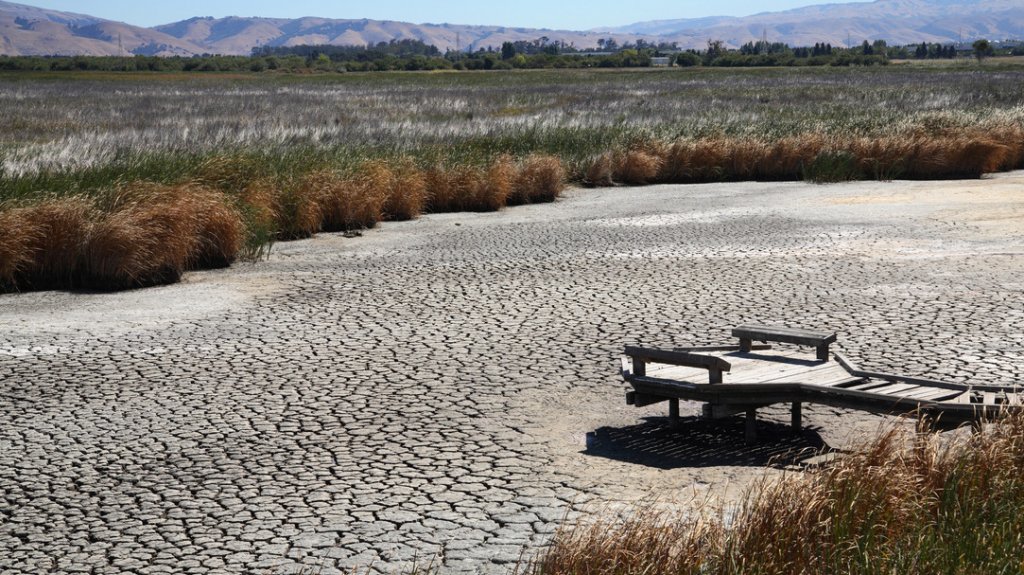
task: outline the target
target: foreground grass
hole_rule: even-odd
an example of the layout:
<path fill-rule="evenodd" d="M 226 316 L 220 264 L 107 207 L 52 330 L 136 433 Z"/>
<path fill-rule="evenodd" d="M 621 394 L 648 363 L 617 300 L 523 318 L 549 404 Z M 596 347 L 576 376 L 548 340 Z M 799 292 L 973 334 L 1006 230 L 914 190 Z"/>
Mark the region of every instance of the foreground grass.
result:
<path fill-rule="evenodd" d="M 726 516 L 702 511 L 685 515 L 648 506 L 636 509 L 629 517 L 616 516 L 562 527 L 550 548 L 524 570 L 532 575 L 605 574 L 912 574 L 1018 574 L 1024 571 L 1024 417 L 1012 416 L 978 434 L 914 435 L 890 429 L 850 455 L 822 468 L 762 482 L 751 489 L 743 503 Z"/>
<path fill-rule="evenodd" d="M 541 71 L 501 74 L 381 74 L 320 77 L 224 75 L 0 75 L 0 245 L 0 292 L 39 289 L 124 289 L 177 281 L 182 272 L 262 256 L 273 241 L 308 237 L 318 232 L 356 229 L 433 212 L 499 209 L 507 205 L 554 200 L 568 181 L 591 186 L 750 180 L 807 180 L 821 182 L 866 179 L 977 177 L 986 173 L 1024 167 L 1024 67 L 977 68 L 964 66 L 937 70 L 914 67 L 791 70 Z"/>

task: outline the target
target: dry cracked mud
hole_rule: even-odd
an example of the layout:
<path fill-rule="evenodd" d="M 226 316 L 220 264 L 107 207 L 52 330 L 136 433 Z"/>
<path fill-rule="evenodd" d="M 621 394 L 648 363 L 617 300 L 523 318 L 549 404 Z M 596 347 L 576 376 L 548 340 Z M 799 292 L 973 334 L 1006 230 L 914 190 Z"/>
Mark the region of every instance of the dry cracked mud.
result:
<path fill-rule="evenodd" d="M 807 446 L 842 446 L 880 421 L 873 416 L 814 406 L 804 410 L 808 431 L 796 437 L 784 433 L 785 410 L 768 411 L 759 445 L 743 446 L 738 428 L 687 420 L 679 430 L 662 426 L 663 407 L 626 407 L 617 361 L 623 344 L 677 345 L 730 342 L 728 328 L 747 321 L 837 330 L 840 349 L 866 367 L 965 381 L 1019 382 L 1024 371 L 1024 174 L 1014 173 L 978 181 L 862 183 L 822 186 L 799 183 L 745 183 L 572 191 L 554 205 L 525 206 L 491 214 L 448 214 L 382 226 L 352 240 L 334 234 L 275 246 L 270 261 L 189 275 L 179 285 L 115 294 L 30 293 L 0 296 L 0 573 L 338 573 L 357 567 L 385 573 L 435 561 L 447 572 L 504 573 L 543 544 L 565 516 L 636 499 L 736 498 L 775 456 Z M 684 403 L 684 415 L 696 415 L 699 406 Z"/>

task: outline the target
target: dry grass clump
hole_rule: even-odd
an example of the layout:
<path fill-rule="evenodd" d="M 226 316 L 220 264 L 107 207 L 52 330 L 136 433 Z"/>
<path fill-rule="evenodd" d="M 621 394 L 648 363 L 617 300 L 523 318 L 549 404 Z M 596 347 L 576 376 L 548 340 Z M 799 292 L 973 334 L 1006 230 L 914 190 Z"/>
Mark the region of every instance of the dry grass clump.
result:
<path fill-rule="evenodd" d="M 510 175 L 505 158 L 500 158 L 486 168 L 466 165 L 462 165 L 445 168 L 435 168 L 428 171 L 426 176 L 429 211 L 436 213 L 445 212 L 472 211 L 478 212 L 495 211 L 505 206 L 510 190 Z"/>
<path fill-rule="evenodd" d="M 1015 126 L 990 129 L 948 129 L 938 133 L 910 132 L 905 134 L 874 137 L 847 137 L 811 132 L 770 141 L 748 138 L 715 137 L 693 140 L 681 140 L 668 145 L 646 143 L 618 153 L 613 161 L 606 155 L 599 156 L 587 169 L 582 178 L 586 185 L 610 185 L 612 180 L 637 186 L 654 182 L 693 183 L 720 181 L 805 179 L 818 182 L 844 181 L 869 178 L 883 180 L 898 178 L 918 179 L 975 178 L 987 173 L 1021 167 L 1024 163 L 1024 129 Z M 612 161 L 612 175 L 607 173 Z"/>
<path fill-rule="evenodd" d="M 185 270 L 227 266 L 236 258 L 243 245 L 245 228 L 241 215 L 231 200 L 223 193 L 198 185 L 165 186 L 154 184 L 134 184 L 123 186 L 96 201 L 80 197 L 50 199 L 35 205 L 0 212 L 0 284 L 4 290 L 80 288 L 102 290 L 127 289 L 176 281 Z"/>
<path fill-rule="evenodd" d="M 32 206 L 0 212 L 0 288 L 14 290 L 67 288 L 73 284 L 75 262 L 81 257 L 84 241 L 88 237 L 97 214 L 92 202 L 84 198 L 72 196 L 58 199 L 49 199 Z"/>
<path fill-rule="evenodd" d="M 390 169 L 390 179 L 386 197 L 383 208 L 385 218 L 394 221 L 401 221 L 414 219 L 424 212 L 428 198 L 426 177 L 424 173 L 416 167 L 412 160 L 408 158 L 401 158 Z"/>
<path fill-rule="evenodd" d="M 531 155 L 524 159 L 521 163 L 513 185 L 513 190 L 508 199 L 508 205 L 552 202 L 559 197 L 566 187 L 566 173 L 562 162 L 556 157 L 548 155 Z"/>
<path fill-rule="evenodd" d="M 308 228 L 310 235 L 321 230 L 330 232 L 369 228 L 373 227 L 383 218 L 383 208 L 391 183 L 391 172 L 383 163 L 370 163 L 354 177 L 345 177 L 335 172 L 327 170 L 316 171 L 303 177 L 299 185 L 300 197 L 309 198 L 317 205 L 303 215 L 309 218 Z M 315 221 L 318 214 L 319 222 Z"/>
<path fill-rule="evenodd" d="M 662 166 L 663 158 L 646 150 L 634 149 L 625 152 L 616 158 L 613 178 L 617 181 L 632 185 L 645 185 L 656 180 Z"/>
<path fill-rule="evenodd" d="M 525 569 L 533 575 L 646 573 L 651 575 L 687 573 L 722 574 L 770 573 L 775 574 L 892 573 L 927 575 L 938 573 L 1020 573 L 1024 551 L 1024 416 L 1015 415 L 972 435 L 963 430 L 950 435 L 924 434 L 917 436 L 894 428 L 884 431 L 863 447 L 823 468 L 764 481 L 753 488 L 740 506 L 727 515 L 703 510 L 683 520 L 675 513 L 643 506 L 625 521 L 616 518 L 569 526 L 558 532 L 551 547 Z"/>
<path fill-rule="evenodd" d="M 137 184 L 123 187 L 109 200 L 108 213 L 94 223 L 84 243 L 81 259 L 76 267 L 76 287 L 100 290 L 119 290 L 176 282 L 186 270 L 230 265 L 242 248 L 245 236 L 244 224 L 240 212 L 223 193 L 198 185 L 164 186 L 152 184 Z"/>
<path fill-rule="evenodd" d="M 609 187 L 614 185 L 614 159 L 611 153 L 606 152 L 597 156 L 591 160 L 584 171 L 583 180 L 584 185 L 591 187 Z"/>
<path fill-rule="evenodd" d="M 32 265 L 34 258 L 32 246 L 36 245 L 40 240 L 42 233 L 37 224 L 30 219 L 26 208 L 5 208 L 0 211 L 0 290 L 7 291 L 13 291 L 19 288 L 19 280 L 27 269 Z"/>
<path fill-rule="evenodd" d="M 324 218 L 324 186 L 333 181 L 334 175 L 314 173 L 301 178 L 290 178 L 278 182 L 274 195 L 275 199 L 273 209 L 277 217 L 277 235 L 279 239 L 290 240 L 308 238 L 321 231 Z"/>

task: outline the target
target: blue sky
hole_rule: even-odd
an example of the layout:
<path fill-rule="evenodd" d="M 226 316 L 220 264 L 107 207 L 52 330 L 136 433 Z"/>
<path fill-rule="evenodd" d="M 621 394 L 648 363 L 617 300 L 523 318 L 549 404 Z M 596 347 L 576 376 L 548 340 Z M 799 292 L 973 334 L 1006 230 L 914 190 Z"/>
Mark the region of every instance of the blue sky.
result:
<path fill-rule="evenodd" d="M 486 24 L 557 29 L 581 29 L 628 24 L 641 21 L 722 15 L 743 16 L 761 12 L 782 10 L 818 3 L 838 3 L 851 0 L 719 0 L 715 2 L 683 0 L 646 0 L 635 2 L 620 0 L 454 0 L 447 1 L 383 0 L 339 1 L 315 0 L 158 0 L 154 2 L 131 0 L 11 0 L 17 2 L 50 9 L 81 13 L 142 26 L 163 24 L 198 16 L 259 16 L 292 18 L 306 16 L 383 19 L 422 23 Z"/>

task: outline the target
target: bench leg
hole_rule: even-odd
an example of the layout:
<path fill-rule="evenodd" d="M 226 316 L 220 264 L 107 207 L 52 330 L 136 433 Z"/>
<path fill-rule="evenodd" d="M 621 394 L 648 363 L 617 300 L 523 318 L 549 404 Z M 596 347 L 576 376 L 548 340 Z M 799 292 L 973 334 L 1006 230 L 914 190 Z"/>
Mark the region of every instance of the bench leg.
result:
<path fill-rule="evenodd" d="M 793 402 L 791 410 L 791 427 L 794 432 L 799 433 L 802 427 L 802 402 Z"/>
<path fill-rule="evenodd" d="M 669 417 L 670 425 L 675 426 L 679 424 L 679 399 L 669 399 Z"/>
<path fill-rule="evenodd" d="M 821 361 L 829 361 L 829 344 L 824 344 L 816 347 L 817 352 L 817 359 Z"/>
<path fill-rule="evenodd" d="M 740 338 L 740 352 L 747 353 L 751 352 L 752 344 L 752 340 L 747 338 Z"/>
<path fill-rule="evenodd" d="M 757 432 L 756 428 L 757 424 L 756 409 L 752 408 L 746 410 L 745 423 L 745 442 L 748 444 L 754 443 L 757 438 Z"/>

